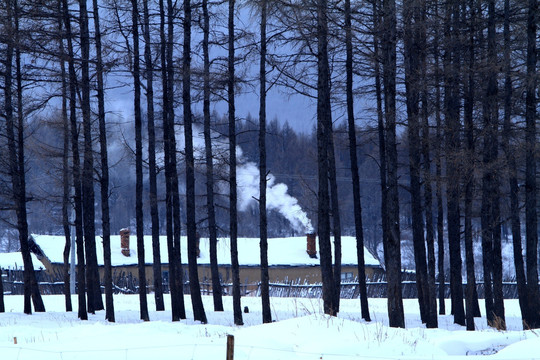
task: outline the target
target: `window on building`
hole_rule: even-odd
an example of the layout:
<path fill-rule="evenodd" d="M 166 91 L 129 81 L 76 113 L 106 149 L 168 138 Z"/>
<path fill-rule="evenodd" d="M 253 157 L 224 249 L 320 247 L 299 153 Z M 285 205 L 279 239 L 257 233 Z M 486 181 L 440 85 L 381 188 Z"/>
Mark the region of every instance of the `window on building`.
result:
<path fill-rule="evenodd" d="M 341 281 L 352 281 L 353 279 L 353 273 L 351 272 L 342 272 L 341 275 Z"/>

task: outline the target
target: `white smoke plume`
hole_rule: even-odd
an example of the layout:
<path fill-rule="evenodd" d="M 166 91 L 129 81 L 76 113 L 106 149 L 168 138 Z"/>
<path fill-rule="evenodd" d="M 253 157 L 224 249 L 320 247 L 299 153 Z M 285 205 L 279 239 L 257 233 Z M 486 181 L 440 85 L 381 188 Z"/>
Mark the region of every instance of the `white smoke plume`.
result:
<path fill-rule="evenodd" d="M 268 179 L 266 192 L 267 200 L 266 206 L 268 210 L 273 210 L 277 211 L 287 219 L 295 229 L 309 233 L 313 232 L 313 227 L 310 220 L 307 215 L 298 204 L 298 200 L 287 193 L 288 189 L 287 185 L 280 183 L 276 184 L 274 176 L 270 174 Z M 251 162 L 237 164 L 238 189 L 239 199 L 239 208 L 242 212 L 254 201 L 259 198 L 259 170 L 255 163 Z"/>
<path fill-rule="evenodd" d="M 267 209 L 277 211 L 287 219 L 295 230 L 310 233 L 314 231 L 312 224 L 306 213 L 298 203 L 297 199 L 288 194 L 288 186 L 282 183 L 276 183 L 275 177 L 270 174 L 267 183 Z M 259 199 L 259 169 L 255 163 L 246 161 L 241 148 L 237 146 L 237 178 L 238 200 L 238 207 L 240 211 L 245 211 Z M 201 129 L 194 126 L 193 137 L 195 156 L 199 163 L 203 163 L 205 158 L 204 139 Z M 228 142 L 221 140 L 213 142 L 213 153 L 228 153 Z M 184 135 L 183 130 L 177 136 L 179 150 L 184 151 Z"/>

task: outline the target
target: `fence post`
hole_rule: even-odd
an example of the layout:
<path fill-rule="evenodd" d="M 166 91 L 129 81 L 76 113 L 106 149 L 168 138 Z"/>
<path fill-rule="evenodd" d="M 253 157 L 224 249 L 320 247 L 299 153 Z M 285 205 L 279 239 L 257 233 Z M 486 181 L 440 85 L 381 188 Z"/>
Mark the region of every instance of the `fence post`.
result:
<path fill-rule="evenodd" d="M 234 336 L 232 335 L 227 335 L 227 347 L 226 360 L 234 360 Z"/>

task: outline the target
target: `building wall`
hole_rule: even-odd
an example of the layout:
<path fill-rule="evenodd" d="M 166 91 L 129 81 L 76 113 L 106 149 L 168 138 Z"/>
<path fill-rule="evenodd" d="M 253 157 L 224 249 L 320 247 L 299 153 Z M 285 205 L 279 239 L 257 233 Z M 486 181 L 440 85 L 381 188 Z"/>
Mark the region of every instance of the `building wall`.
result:
<path fill-rule="evenodd" d="M 269 276 L 270 282 L 283 283 L 291 282 L 312 284 L 321 282 L 320 266 L 273 266 L 269 268 Z M 115 284 L 120 286 L 121 279 L 125 281 L 129 280 L 137 282 L 138 272 L 136 265 L 113 267 L 112 271 L 113 281 Z M 257 284 L 260 280 L 260 267 L 256 266 L 250 266 L 248 267 L 240 266 L 240 282 L 245 285 L 250 284 Z M 349 281 L 354 281 L 358 276 L 357 266 L 346 265 L 342 267 L 342 278 L 344 282 Z M 211 283 L 211 272 L 210 265 L 198 265 L 199 281 L 202 283 Z M 53 264 L 49 263 L 46 272 L 54 278 L 62 280 L 62 264 L 55 263 Z M 232 283 L 231 266 L 219 266 L 219 271 L 222 283 Z M 369 280 L 381 275 L 383 272 L 382 268 L 376 267 L 366 266 L 366 278 Z M 153 285 L 153 266 L 150 264 L 146 266 L 146 273 L 147 285 L 151 289 Z M 168 263 L 162 266 L 162 272 L 164 283 L 168 283 L 168 274 L 169 270 Z M 183 264 L 184 280 L 188 280 L 188 266 Z M 102 279 L 104 275 L 104 268 L 100 266 L 99 271 Z"/>

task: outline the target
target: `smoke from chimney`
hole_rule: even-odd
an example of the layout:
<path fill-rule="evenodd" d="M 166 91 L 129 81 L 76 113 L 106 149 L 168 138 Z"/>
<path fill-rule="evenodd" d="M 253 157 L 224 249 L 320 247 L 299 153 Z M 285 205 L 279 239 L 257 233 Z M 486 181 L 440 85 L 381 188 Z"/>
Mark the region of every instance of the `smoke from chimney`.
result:
<path fill-rule="evenodd" d="M 287 185 L 280 183 L 276 183 L 275 177 L 269 173 L 267 185 L 267 209 L 277 211 L 287 219 L 296 231 L 306 233 L 312 233 L 314 230 L 310 220 L 298 203 L 298 200 L 287 193 L 288 189 Z M 238 207 L 240 211 L 244 211 L 259 198 L 259 170 L 256 164 L 252 162 L 245 161 L 241 147 L 237 147 L 237 167 Z M 205 155 L 205 145 L 202 131 L 198 127 L 194 127 L 193 132 L 193 139 L 195 156 L 198 163 L 204 163 Z M 229 145 L 227 141 L 213 141 L 214 151 L 215 154 L 227 154 Z M 179 150 L 183 151 L 185 146 L 183 143 L 184 136 L 179 136 Z M 211 138 L 217 138 L 214 133 Z M 223 191 L 229 191 L 224 188 Z"/>

